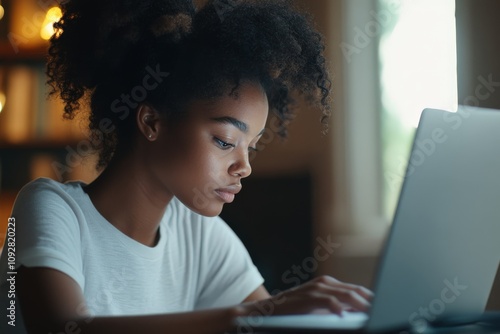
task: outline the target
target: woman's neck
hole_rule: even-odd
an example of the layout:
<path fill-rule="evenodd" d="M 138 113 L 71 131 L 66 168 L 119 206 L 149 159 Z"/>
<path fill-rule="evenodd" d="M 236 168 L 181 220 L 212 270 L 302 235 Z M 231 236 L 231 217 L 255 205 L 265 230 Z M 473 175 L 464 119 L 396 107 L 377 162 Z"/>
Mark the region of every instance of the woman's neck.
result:
<path fill-rule="evenodd" d="M 84 188 L 93 204 L 103 217 L 118 229 L 131 238 L 150 247 L 157 244 L 158 228 L 167 206 L 173 196 L 165 189 L 158 186 L 156 181 L 149 179 L 138 159 L 121 159 L 111 163 L 96 180 Z"/>

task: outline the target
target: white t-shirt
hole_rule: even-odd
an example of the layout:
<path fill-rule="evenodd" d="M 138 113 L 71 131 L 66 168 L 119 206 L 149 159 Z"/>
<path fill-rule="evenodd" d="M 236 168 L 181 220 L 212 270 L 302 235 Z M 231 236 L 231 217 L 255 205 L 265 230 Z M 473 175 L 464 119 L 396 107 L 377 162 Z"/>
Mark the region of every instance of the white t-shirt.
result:
<path fill-rule="evenodd" d="M 132 315 L 189 311 L 205 308 L 230 306 L 241 302 L 262 283 L 263 279 L 240 240 L 221 218 L 201 216 L 191 211 L 175 198 L 169 204 L 160 225 L 160 236 L 156 247 L 148 247 L 130 238 L 117 229 L 102 217 L 82 188 L 82 182 L 61 183 L 48 179 L 38 179 L 25 186 L 17 196 L 12 215 L 15 220 L 15 234 L 16 249 L 15 268 L 36 266 L 57 269 L 74 279 L 82 289 L 88 309 L 94 315 Z M 19 304 L 16 300 L 15 328 L 7 324 L 9 319 L 5 313 L 10 301 L 7 297 L 10 288 L 7 261 L 7 242 L 0 258 L 0 291 L 2 301 L 0 327 L 2 333 L 25 333 Z"/>

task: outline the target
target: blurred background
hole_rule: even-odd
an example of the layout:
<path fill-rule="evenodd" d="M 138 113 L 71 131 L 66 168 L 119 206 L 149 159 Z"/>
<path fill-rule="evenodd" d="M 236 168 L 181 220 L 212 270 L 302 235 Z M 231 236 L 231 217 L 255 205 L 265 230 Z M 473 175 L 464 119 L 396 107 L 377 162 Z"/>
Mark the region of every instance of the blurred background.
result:
<path fill-rule="evenodd" d="M 266 280 L 266 287 L 271 291 L 289 288 L 320 274 L 329 274 L 341 279 L 371 287 L 378 257 L 394 211 L 405 169 L 411 142 L 422 108 L 429 107 L 456 110 L 458 104 L 476 105 L 500 109 L 499 21 L 496 16 L 500 9 L 500 2 L 493 0 L 313 0 L 294 0 L 294 4 L 312 17 L 325 39 L 327 60 L 333 77 L 333 111 L 328 134 L 322 134 L 319 112 L 300 104 L 287 141 L 281 141 L 270 121 L 260 144 L 261 151 L 252 159 L 253 175 L 244 181 L 244 189 L 233 204 L 226 207 L 221 215 L 240 236 Z M 86 139 L 86 114 L 72 121 L 62 120 L 62 103 L 56 98 L 47 99 L 48 88 L 45 83 L 45 60 L 48 40 L 53 33 L 52 25 L 61 15 L 55 0 L 0 0 L 0 244 L 3 244 L 7 222 L 16 194 L 23 185 L 38 177 L 48 177 L 61 181 L 78 179 L 90 182 L 96 177 L 95 158 Z M 488 309 L 500 309 L 500 278 L 498 274 L 488 305 Z"/>

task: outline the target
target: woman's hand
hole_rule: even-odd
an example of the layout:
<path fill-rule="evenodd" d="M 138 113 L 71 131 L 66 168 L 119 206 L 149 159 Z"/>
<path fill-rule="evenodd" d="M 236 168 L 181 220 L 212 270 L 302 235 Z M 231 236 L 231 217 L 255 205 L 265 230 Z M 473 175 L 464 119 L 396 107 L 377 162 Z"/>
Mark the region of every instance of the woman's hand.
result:
<path fill-rule="evenodd" d="M 296 314 L 310 313 L 318 310 L 339 314 L 343 311 L 360 311 L 364 312 L 368 311 L 373 294 L 371 291 L 361 286 L 345 283 L 328 276 L 320 276 L 304 284 L 279 293 L 271 298 L 254 302 L 242 304 L 245 310 L 242 312 L 249 315 L 273 315 Z"/>

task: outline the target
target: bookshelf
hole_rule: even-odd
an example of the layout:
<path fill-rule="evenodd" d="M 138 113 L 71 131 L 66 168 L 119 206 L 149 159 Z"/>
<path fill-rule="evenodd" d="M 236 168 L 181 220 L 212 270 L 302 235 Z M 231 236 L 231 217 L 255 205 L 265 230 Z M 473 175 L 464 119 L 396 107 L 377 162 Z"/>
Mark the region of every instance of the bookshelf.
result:
<path fill-rule="evenodd" d="M 92 181 L 97 175 L 94 155 L 74 153 L 86 142 L 86 122 L 83 116 L 70 121 L 63 119 L 63 103 L 58 97 L 48 98 L 49 88 L 46 83 L 45 65 L 48 43 L 38 33 L 47 23 L 48 11 L 58 3 L 49 1 L 40 2 L 36 0 L 10 1 L 2 0 L 1 4 L 6 14 L 0 19 L 0 246 L 4 242 L 6 226 L 17 192 L 28 182 L 39 177 L 49 177 L 62 182 L 73 179 L 78 179 L 88 182 Z"/>

